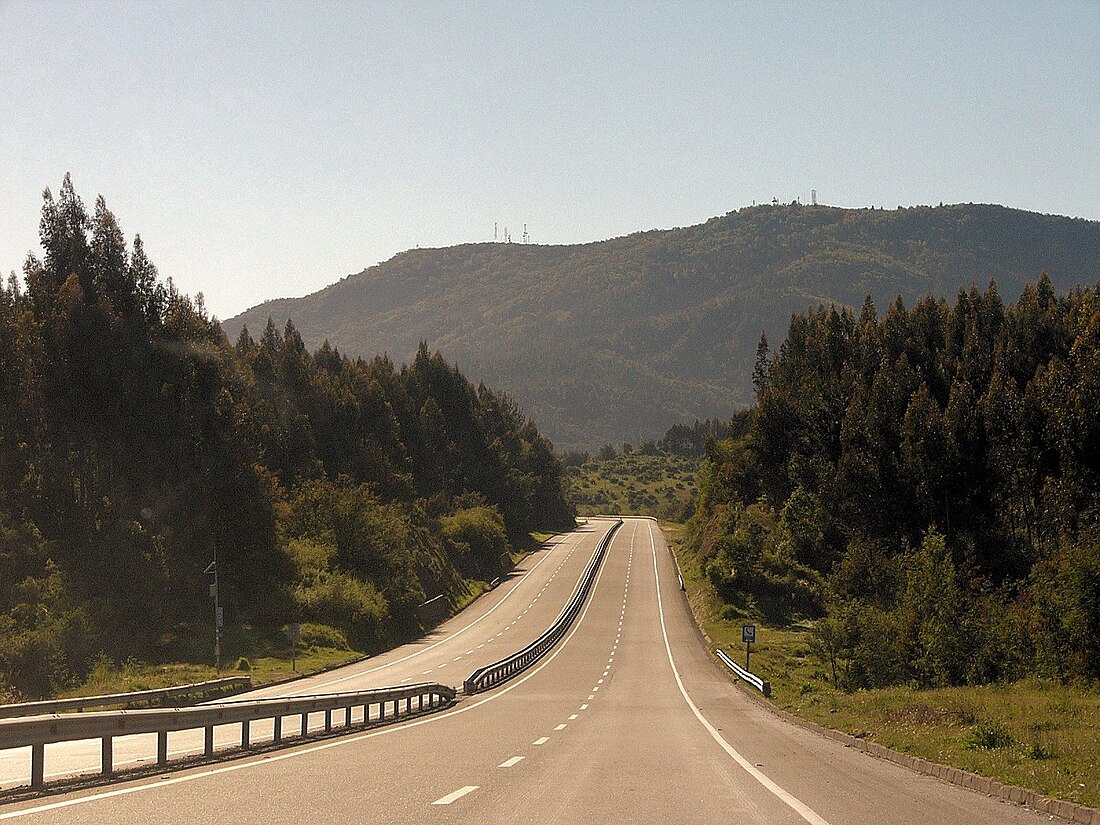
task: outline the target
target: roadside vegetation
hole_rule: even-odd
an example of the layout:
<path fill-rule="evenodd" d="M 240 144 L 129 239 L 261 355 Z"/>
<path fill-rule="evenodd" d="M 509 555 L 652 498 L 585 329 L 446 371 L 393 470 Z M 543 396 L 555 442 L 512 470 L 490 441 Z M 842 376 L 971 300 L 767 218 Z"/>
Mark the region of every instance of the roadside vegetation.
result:
<path fill-rule="evenodd" d="M 1100 773 L 1100 297 L 1097 287 L 1058 296 L 1045 274 L 1007 306 L 995 289 L 960 291 L 953 303 L 928 295 L 909 310 L 897 299 L 881 319 L 869 298 L 859 312 L 826 306 L 793 318 L 787 338 L 774 354 L 762 337 L 754 375 L 757 403 L 733 416 L 725 438 L 709 442 L 698 473 L 699 498 L 680 540 L 682 567 L 693 588 L 692 603 L 715 643 L 730 644 L 747 618 L 766 629 L 752 667 L 772 682 L 776 702 L 817 721 L 934 759 L 1093 806 L 1099 802 L 1095 779 Z"/>
<path fill-rule="evenodd" d="M 45 192 L 41 224 L 42 259 L 29 255 L 22 276 L 0 286 L 0 696 L 36 698 L 83 685 L 98 662 L 213 663 L 214 569 L 225 630 L 223 665 L 254 658 L 260 672 L 288 622 L 332 628 L 350 651 L 378 652 L 423 630 L 422 603 L 442 594 L 444 612 L 456 609 L 512 563 L 510 557 L 534 529 L 560 529 L 574 522 L 552 446 L 511 399 L 467 378 L 422 342 L 412 363 L 398 367 L 385 356 L 351 359 L 326 343 L 310 353 L 291 320 L 280 327 L 268 320 L 258 338 L 243 328 L 232 344 L 198 297 L 191 299 L 160 278 L 138 237 L 130 245 L 101 197 L 90 214 L 66 177 L 57 198 Z"/>
<path fill-rule="evenodd" d="M 757 624 L 757 643 L 752 646 L 751 669 L 770 682 L 774 705 L 824 726 L 869 739 L 899 751 L 987 776 L 1002 782 L 1030 788 L 1053 797 L 1100 808 L 1100 689 L 1095 685 L 1064 685 L 1055 680 L 1032 677 L 1009 683 L 922 689 L 906 686 L 851 691 L 834 687 L 828 666 L 815 651 L 814 620 L 799 620 L 775 624 L 756 611 L 742 612 L 723 601 L 703 571 L 698 558 L 685 548 L 682 526 L 661 523 L 676 552 L 693 612 L 703 631 L 738 663 L 744 664 L 745 647 L 740 638 L 743 623 Z"/>
<path fill-rule="evenodd" d="M 328 625 L 306 622 L 300 624 L 300 637 L 295 651 L 285 634 L 285 628 L 272 628 L 259 633 L 252 627 L 232 627 L 223 642 L 225 664 L 220 672 L 212 664 L 191 662 L 150 663 L 133 658 L 118 664 L 104 655 L 96 659 L 82 682 L 70 686 L 56 694 L 60 698 L 149 690 L 205 681 L 228 676 L 249 676 L 256 686 L 311 674 L 367 658 L 367 652 L 352 646 L 343 631 Z M 458 591 L 451 594 L 450 612 L 457 613 L 491 588 L 486 581 L 465 579 Z M 517 541 L 510 554 L 510 567 L 544 544 L 555 533 L 533 532 Z"/>

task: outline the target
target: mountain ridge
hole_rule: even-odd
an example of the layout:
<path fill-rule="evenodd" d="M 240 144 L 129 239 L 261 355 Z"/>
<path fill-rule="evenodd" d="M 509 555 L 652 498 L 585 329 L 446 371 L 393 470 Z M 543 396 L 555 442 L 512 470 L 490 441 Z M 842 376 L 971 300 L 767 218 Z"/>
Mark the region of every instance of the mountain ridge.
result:
<path fill-rule="evenodd" d="M 795 205 L 746 207 L 689 227 L 646 230 L 610 239 L 570 245 L 478 243 L 406 251 L 307 296 L 267 301 L 222 323 L 231 338 L 246 324 L 256 333 L 270 315 L 280 326 L 290 317 L 311 348 L 327 339 L 345 353 L 367 357 L 383 351 L 398 360 L 409 360 L 424 339 L 471 375 L 511 393 L 559 446 L 572 448 L 658 437 L 673 423 L 727 414 L 752 400 L 751 372 L 761 331 L 773 342 L 782 341 L 791 314 L 822 303 L 859 307 L 868 293 L 882 309 L 899 294 L 907 304 L 929 292 L 950 295 L 960 288 L 985 287 L 993 277 L 1008 300 L 1044 270 L 1058 289 L 1068 289 L 1100 278 L 1100 222 L 1040 214 L 986 203 L 884 210 Z"/>

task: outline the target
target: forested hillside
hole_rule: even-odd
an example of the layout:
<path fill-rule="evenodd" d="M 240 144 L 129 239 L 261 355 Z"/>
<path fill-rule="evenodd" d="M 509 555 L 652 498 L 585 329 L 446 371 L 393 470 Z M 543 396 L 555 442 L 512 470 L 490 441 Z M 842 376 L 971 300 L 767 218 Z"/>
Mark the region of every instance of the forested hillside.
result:
<path fill-rule="evenodd" d="M 994 276 L 1008 301 L 1046 270 L 1057 289 L 1065 290 L 1100 277 L 1100 224 L 985 205 L 855 210 L 795 205 L 747 207 L 693 227 L 640 233 L 603 242 L 572 246 L 481 244 L 408 251 L 304 298 L 267 302 L 223 324 L 233 338 L 243 323 L 259 330 L 270 315 L 280 326 L 291 316 L 308 346 L 318 346 L 327 338 L 346 352 L 367 357 L 383 351 L 398 359 L 410 358 L 423 338 L 442 348 L 470 374 L 514 395 L 560 448 L 596 450 L 600 445 L 658 439 L 672 424 L 721 415 L 752 400 L 751 373 L 756 343 L 763 330 L 771 340 L 781 339 L 793 314 L 830 301 L 857 309 L 868 294 L 883 307 L 900 294 L 908 304 L 927 293 L 952 294 L 958 287 L 983 286 Z"/>
<path fill-rule="evenodd" d="M 462 579 L 491 578 L 502 570 L 511 541 L 537 527 L 567 527 L 573 522 L 552 448 L 508 397 L 471 383 L 454 367 L 421 345 L 410 365 L 398 368 L 388 358 L 351 359 L 326 343 L 311 353 L 292 324 L 263 326 L 258 339 L 242 330 L 233 345 L 201 305 L 161 282 L 138 237 L 130 247 L 101 197 L 90 216 L 67 177 L 56 200 L 47 190 L 41 223 L 42 259 L 28 258 L 23 285 L 14 278 L 0 292 L 0 689 L 40 695 L 81 676 L 96 656 L 210 659 L 213 615 L 207 570 L 216 553 L 225 625 L 273 629 L 295 620 L 331 626 L 362 649 L 375 649 L 418 628 L 417 607 L 429 596 L 454 593 Z"/>
<path fill-rule="evenodd" d="M 711 582 L 734 611 L 777 619 L 823 616 L 814 632 L 816 650 L 839 685 L 851 689 L 901 684 L 932 686 L 1007 680 L 1031 673 L 1067 680 L 1100 680 L 1100 290 L 1091 286 L 1060 295 L 1045 275 L 1025 288 L 1018 302 L 1006 304 L 996 289 L 960 291 L 953 302 L 927 296 L 908 309 L 899 298 L 880 316 L 869 298 L 858 313 L 832 306 L 796 316 L 778 352 L 760 345 L 754 377 L 757 404 L 734 417 L 728 438 L 711 443 L 699 475 L 700 497 L 688 534 Z"/>

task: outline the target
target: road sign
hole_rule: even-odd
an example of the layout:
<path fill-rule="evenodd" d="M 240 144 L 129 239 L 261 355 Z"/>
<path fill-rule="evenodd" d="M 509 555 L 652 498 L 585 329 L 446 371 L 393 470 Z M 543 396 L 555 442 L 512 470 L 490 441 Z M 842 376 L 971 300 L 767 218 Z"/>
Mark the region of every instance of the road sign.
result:
<path fill-rule="evenodd" d="M 742 641 L 747 644 L 755 643 L 756 625 L 742 625 Z"/>

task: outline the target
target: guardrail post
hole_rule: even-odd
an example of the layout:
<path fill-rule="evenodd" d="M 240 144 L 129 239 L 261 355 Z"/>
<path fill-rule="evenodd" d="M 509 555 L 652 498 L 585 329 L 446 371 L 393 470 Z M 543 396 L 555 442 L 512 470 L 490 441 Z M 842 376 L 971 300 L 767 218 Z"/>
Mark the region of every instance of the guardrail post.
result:
<path fill-rule="evenodd" d="M 214 730 L 213 726 L 207 726 L 204 730 L 204 756 L 210 757 L 214 752 Z"/>
<path fill-rule="evenodd" d="M 250 747 L 250 720 L 244 720 L 241 724 L 241 749 L 247 749 Z"/>
<path fill-rule="evenodd" d="M 303 738 L 308 736 L 308 721 L 309 713 L 305 712 L 301 714 L 301 729 L 300 733 Z"/>
<path fill-rule="evenodd" d="M 31 787 L 37 789 L 44 787 L 44 743 L 36 743 L 32 744 L 31 757 Z"/>
<path fill-rule="evenodd" d="M 166 764 L 168 757 L 168 730 L 157 731 L 157 764 L 162 765 Z"/>
<path fill-rule="evenodd" d="M 326 733 L 331 732 L 332 728 L 332 713 L 331 709 L 326 709 L 324 717 L 324 729 Z"/>
<path fill-rule="evenodd" d="M 103 736 L 101 743 L 101 774 L 104 776 L 111 776 L 113 772 L 113 738 L 109 736 Z"/>
<path fill-rule="evenodd" d="M 379 721 L 384 720 L 385 716 L 385 700 L 379 702 Z"/>
<path fill-rule="evenodd" d="M 273 717 L 273 742 L 281 742 L 281 737 L 282 717 L 277 715 Z"/>

